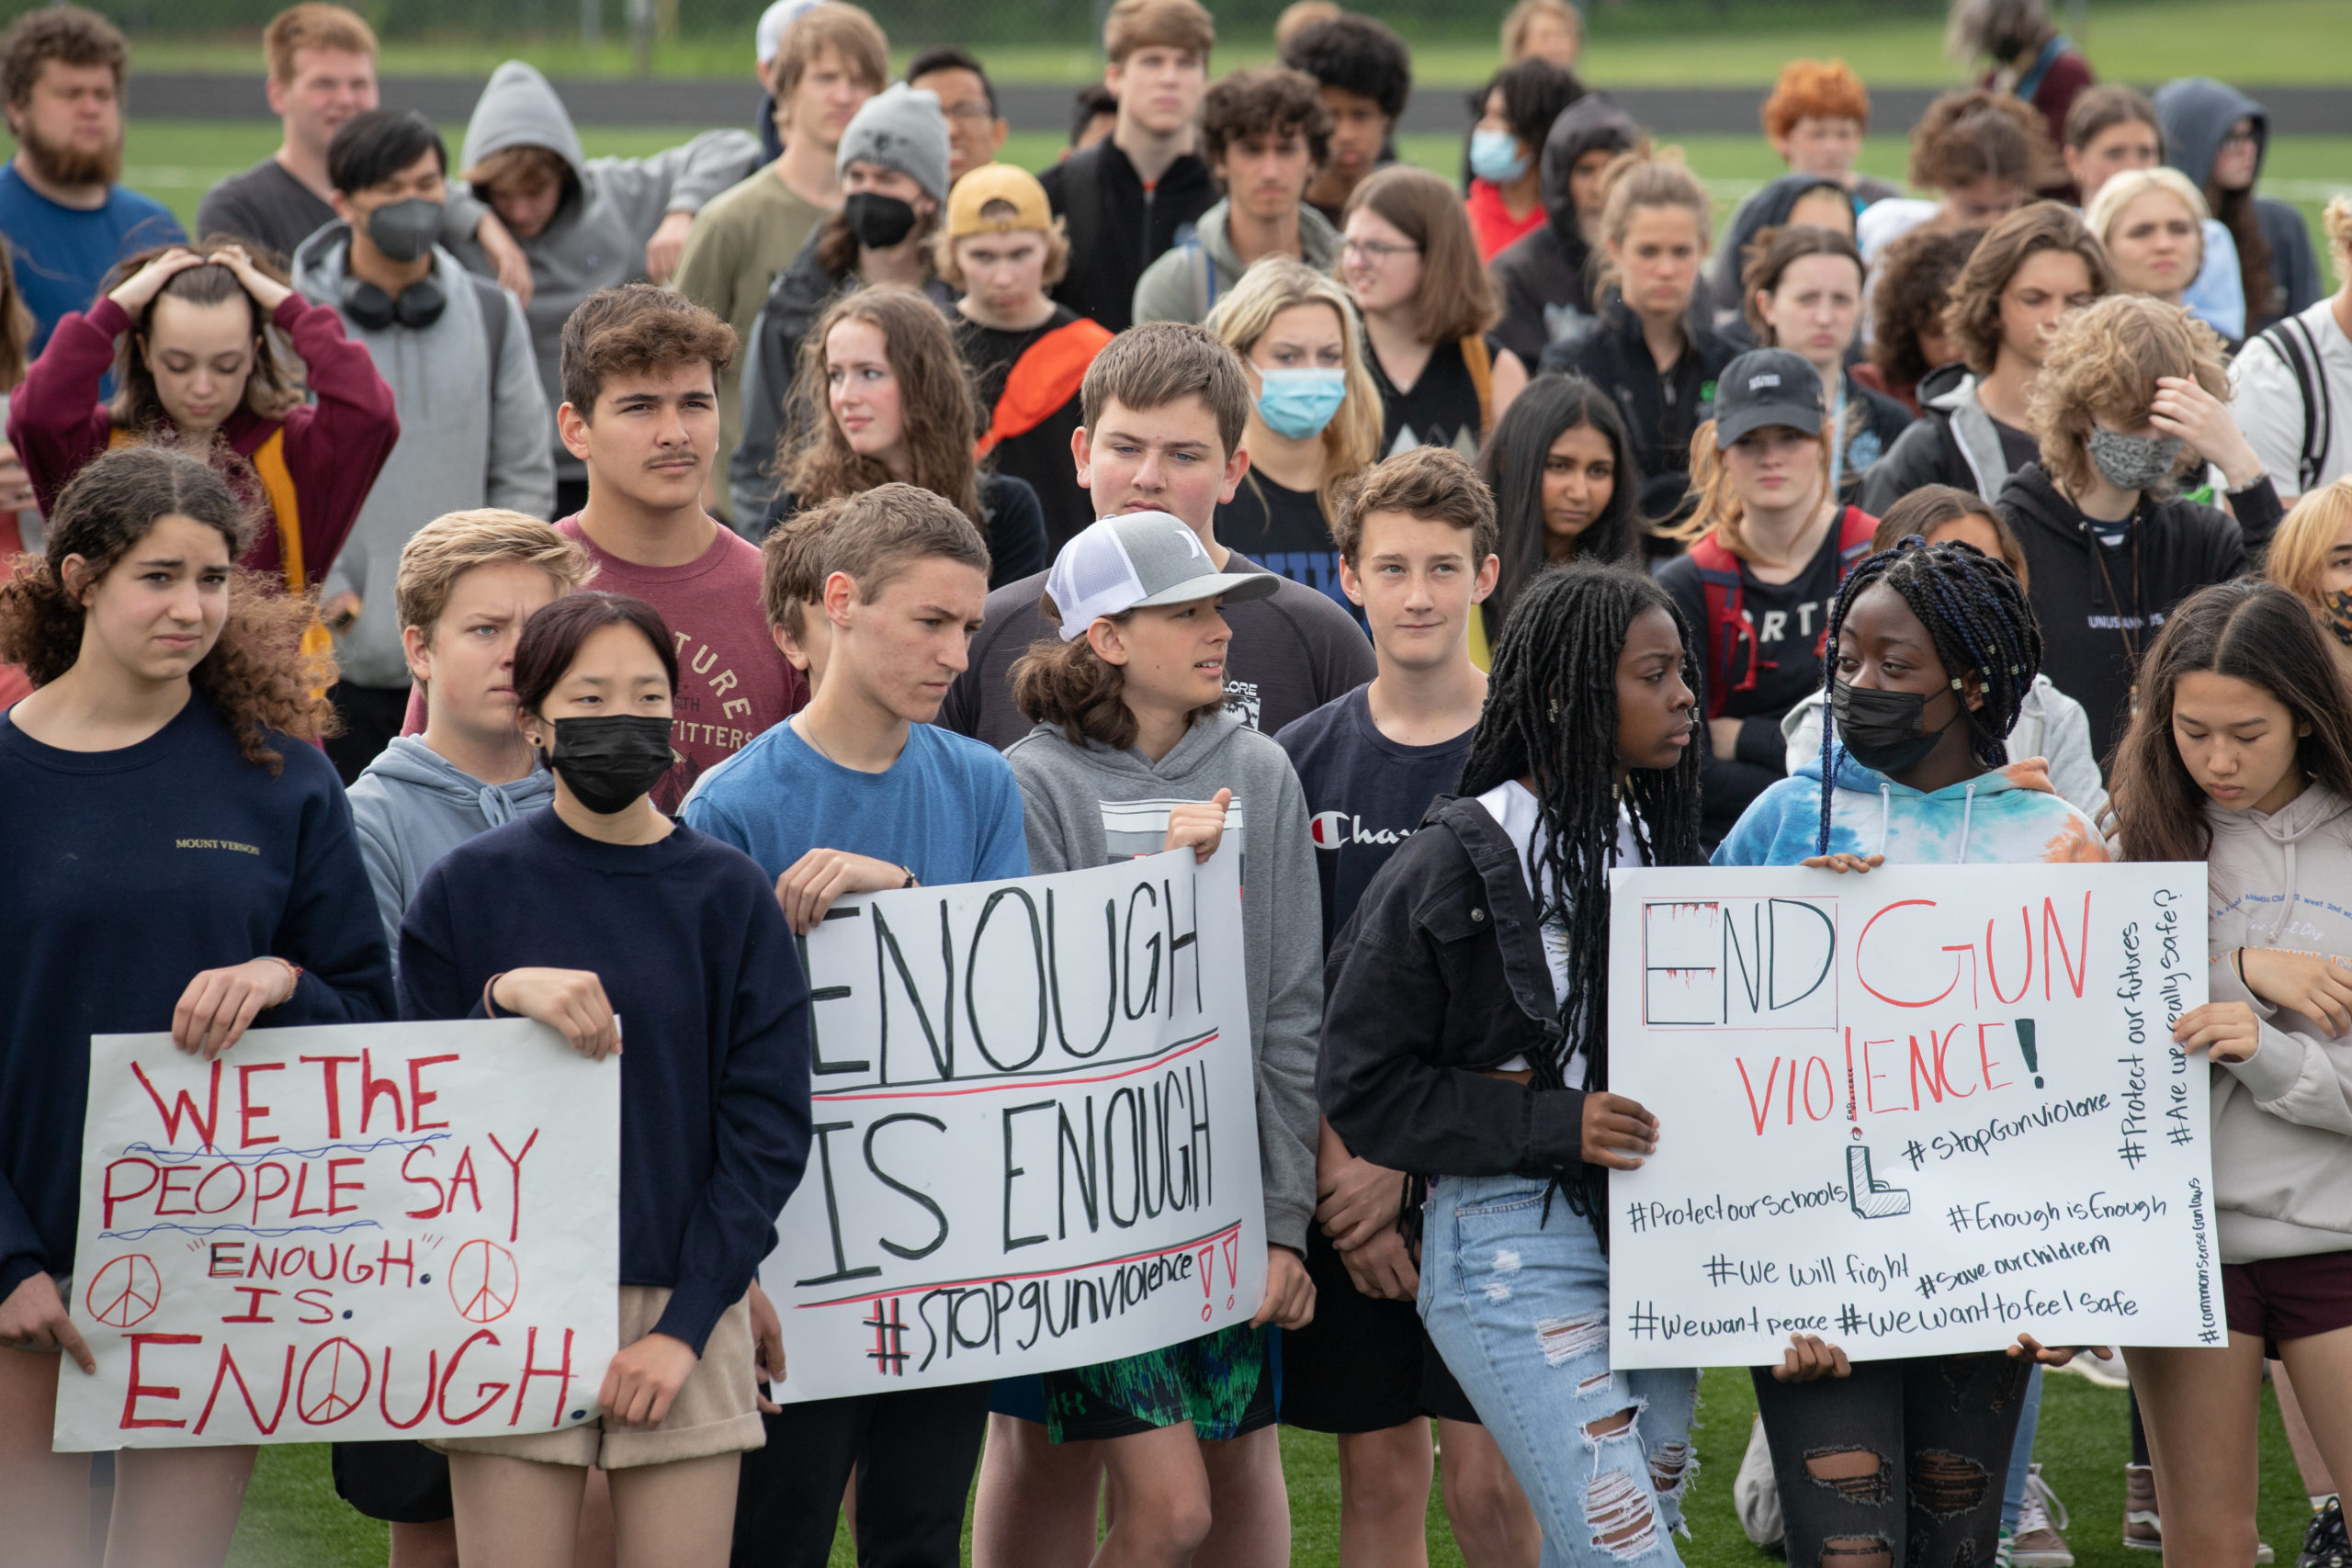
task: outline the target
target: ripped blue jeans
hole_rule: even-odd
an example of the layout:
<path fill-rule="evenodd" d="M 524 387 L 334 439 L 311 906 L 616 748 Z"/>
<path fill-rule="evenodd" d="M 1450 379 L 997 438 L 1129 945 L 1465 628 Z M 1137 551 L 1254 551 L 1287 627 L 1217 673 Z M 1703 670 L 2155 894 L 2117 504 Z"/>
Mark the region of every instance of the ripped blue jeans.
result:
<path fill-rule="evenodd" d="M 1696 1463 L 1689 1435 L 1698 1386 L 1695 1370 L 1611 1371 L 1607 1259 L 1589 1224 L 1555 1196 L 1545 1224 L 1543 1184 L 1521 1177 L 1445 1178 L 1435 1183 L 1425 1209 L 1419 1307 L 1432 1340 L 1500 1447 L 1544 1527 L 1544 1568 L 1679 1568 L 1672 1538 Z"/>

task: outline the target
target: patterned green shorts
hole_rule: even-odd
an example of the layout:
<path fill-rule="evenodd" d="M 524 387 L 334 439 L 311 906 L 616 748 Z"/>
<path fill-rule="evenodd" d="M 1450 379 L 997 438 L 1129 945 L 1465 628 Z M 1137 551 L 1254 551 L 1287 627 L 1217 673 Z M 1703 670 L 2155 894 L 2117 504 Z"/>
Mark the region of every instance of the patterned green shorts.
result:
<path fill-rule="evenodd" d="M 1268 1368 L 1265 1334 L 1245 1324 L 1232 1325 L 1189 1341 L 1114 1361 L 1043 1374 L 1049 1438 L 1056 1442 L 1100 1439 L 1125 1436 L 1189 1421 L 1202 1440 L 1221 1440 L 1272 1425 L 1276 1417 L 1273 1382 Z"/>

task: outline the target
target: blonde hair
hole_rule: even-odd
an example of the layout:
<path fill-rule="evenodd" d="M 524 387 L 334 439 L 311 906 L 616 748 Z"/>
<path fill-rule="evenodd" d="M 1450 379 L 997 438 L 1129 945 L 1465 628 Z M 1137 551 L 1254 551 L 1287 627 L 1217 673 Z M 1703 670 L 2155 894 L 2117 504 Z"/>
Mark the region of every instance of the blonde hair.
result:
<path fill-rule="evenodd" d="M 1583 20 L 1574 6 L 1562 0 L 1518 0 L 1501 23 L 1500 39 L 1507 62 L 1516 62 L 1525 55 L 1527 36 L 1537 17 L 1547 17 L 1561 23 L 1580 44 L 1583 37 Z"/>
<path fill-rule="evenodd" d="M 1711 245 L 1713 206 L 1703 186 L 1683 164 L 1679 148 L 1669 147 L 1652 152 L 1637 149 L 1621 153 L 1605 166 L 1600 177 L 1605 198 L 1600 227 L 1603 246 L 1593 257 L 1599 274 L 1596 291 L 1617 286 L 1620 281 L 1605 247 L 1623 243 L 1635 211 L 1651 208 L 1680 207 L 1693 215 L 1702 256 Z"/>
<path fill-rule="evenodd" d="M 1103 31 L 1103 53 L 1112 63 L 1122 63 L 1131 52 L 1143 48 L 1170 48 L 1193 51 L 1201 57 L 1204 66 L 1216 39 L 1213 15 L 1196 0 L 1117 0 L 1106 17 Z"/>
<path fill-rule="evenodd" d="M 2052 339 L 2028 409 L 2044 468 L 2068 489 L 2078 492 L 2090 484 L 2094 471 L 2085 446 L 2098 415 L 2128 429 L 2146 423 L 2158 377 L 2194 378 L 2206 391 L 2226 402 L 2230 396 L 2223 344 L 2213 330 L 2178 307 L 2142 295 L 2110 295 L 2063 318 Z M 2183 448 L 2181 465 L 2203 461 L 2191 449 Z"/>
<path fill-rule="evenodd" d="M 517 178 L 526 188 L 548 183 L 563 185 L 571 178 L 571 166 L 559 151 L 542 145 L 516 144 L 499 149 L 460 173 L 459 180 L 477 187 L 477 196 L 486 196 L 488 188 L 505 179 Z"/>
<path fill-rule="evenodd" d="M 296 74 L 295 56 L 300 50 L 311 49 L 364 54 L 372 61 L 378 56 L 378 39 L 364 18 L 343 6 L 307 0 L 283 10 L 267 26 L 263 36 L 265 60 L 271 77 L 281 85 L 291 84 Z"/>
<path fill-rule="evenodd" d="M 991 230 L 950 237 L 944 226 L 931 239 L 932 258 L 935 276 L 958 294 L 968 292 L 968 285 L 956 254 L 956 247 L 964 240 L 1004 237 L 1003 233 Z M 1070 250 L 1065 220 L 1056 216 L 1049 227 L 1042 231 L 1032 229 L 1007 231 L 1041 233 L 1046 246 L 1046 262 L 1041 282 L 1047 291 L 1066 276 Z M 992 207 L 1001 205 L 993 201 L 987 205 Z"/>
<path fill-rule="evenodd" d="M 415 626 L 430 640 L 458 579 L 474 568 L 500 564 L 526 565 L 541 570 L 556 583 L 560 596 L 581 591 L 594 574 L 594 565 L 582 546 L 540 519 L 501 508 L 478 508 L 447 513 L 423 525 L 401 551 L 394 589 L 396 613 L 401 627 Z"/>
<path fill-rule="evenodd" d="M 780 107 L 791 97 L 805 73 L 821 52 L 831 51 L 863 82 L 877 92 L 890 80 L 888 40 L 878 24 L 861 7 L 836 0 L 827 0 L 796 16 L 786 27 L 773 65 L 772 92 Z"/>
<path fill-rule="evenodd" d="M 2346 525 L 2352 524 L 2352 474 L 2303 495 L 2274 533 L 2266 560 L 2264 577 L 2287 589 L 2316 612 L 2320 609 L 2321 581 L 2330 554 Z"/>
<path fill-rule="evenodd" d="M 2199 189 L 2177 170 L 2165 164 L 2154 167 L 2123 171 L 2113 175 L 2101 186 L 2084 213 L 2085 225 L 2103 246 L 2111 245 L 2110 232 L 2131 203 L 2152 191 L 2164 191 L 2180 201 L 2198 225 L 2199 267 L 2205 245 L 2202 225 L 2212 218 L 2210 208 Z"/>
<path fill-rule="evenodd" d="M 2340 282 L 2352 284 L 2352 197 L 2340 194 L 2333 197 L 2323 210 L 2322 219 L 2323 226 Z"/>
<path fill-rule="evenodd" d="M 1695 427 L 1690 447 L 1690 491 L 1698 499 L 1694 513 L 1681 524 L 1657 530 L 1657 536 L 1690 543 L 1713 530 L 1722 547 L 1737 559 L 1753 560 L 1753 550 L 1744 537 L 1745 505 L 1734 486 L 1717 436 L 1717 421 L 1708 420 Z M 1829 441 L 1817 434 L 1807 437 L 1820 446 L 1820 499 L 1828 501 Z"/>
<path fill-rule="evenodd" d="M 1336 515 L 1341 487 L 1376 460 L 1385 421 L 1381 398 L 1368 369 L 1361 321 L 1351 296 L 1339 281 L 1295 258 L 1273 254 L 1250 266 L 1238 284 L 1217 302 L 1204 325 L 1244 359 L 1283 310 L 1312 302 L 1329 305 L 1341 323 L 1345 398 L 1322 434 L 1327 466 L 1317 494 L 1327 519 Z"/>

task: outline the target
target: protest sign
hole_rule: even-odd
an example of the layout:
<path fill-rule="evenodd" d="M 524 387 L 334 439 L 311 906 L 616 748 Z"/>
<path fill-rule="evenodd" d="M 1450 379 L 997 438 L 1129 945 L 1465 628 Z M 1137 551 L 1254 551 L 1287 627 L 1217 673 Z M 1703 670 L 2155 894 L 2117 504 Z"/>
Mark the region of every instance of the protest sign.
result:
<path fill-rule="evenodd" d="M 814 1142 L 808 1174 L 780 1220 L 781 1241 L 760 1275 L 782 1318 L 788 1375 L 775 1397 L 806 1400 L 1005 1377 L 1099 1362 L 1178 1342 L 1253 1316 L 1262 1296 L 1266 1258 L 1240 922 L 1239 851 L 1228 844 L 1204 866 L 1185 851 L 1052 875 L 883 894 L 838 903 L 804 945 L 811 989 Z"/>
<path fill-rule="evenodd" d="M 543 1024 L 509 1020 L 254 1030 L 212 1063 L 176 1051 L 168 1033 L 94 1037 L 75 1269 L 67 1304 L 99 1362 L 96 1377 L 64 1364 L 59 1379 L 54 1444 L 59 1450 L 486 1435 L 552 1429 L 589 1419 L 617 1335 L 619 1063 L 582 1058 Z"/>
<path fill-rule="evenodd" d="M 1612 1364 L 1622 1368 L 1777 1362 L 1792 1331 L 1819 1334 L 1858 1359 L 1996 1349 L 2028 1332 L 2044 1345 L 2214 1345 L 2224 1339 L 2211 1204 L 2207 1061 L 2172 1045 L 2171 1023 L 2207 997 L 2201 864 L 1890 866 L 1860 875 L 1796 868 L 1622 870 L 1612 875 L 1610 1085 L 1659 1116 L 1660 1147 L 1640 1170 L 1611 1176 Z"/>

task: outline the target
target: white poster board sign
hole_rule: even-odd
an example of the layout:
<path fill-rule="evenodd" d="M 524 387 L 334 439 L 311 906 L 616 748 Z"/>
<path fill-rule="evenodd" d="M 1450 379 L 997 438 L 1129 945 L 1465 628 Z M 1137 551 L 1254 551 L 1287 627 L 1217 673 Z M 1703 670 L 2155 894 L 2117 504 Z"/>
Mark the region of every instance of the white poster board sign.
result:
<path fill-rule="evenodd" d="M 1262 1296 L 1266 1260 L 1252 1066 L 1240 931 L 1238 852 L 1229 842 L 1206 866 L 1184 851 L 1047 876 L 881 894 L 839 903 L 804 945 L 812 993 L 813 1142 L 808 1173 L 780 1220 L 780 1242 L 760 1275 L 782 1318 L 788 1374 L 774 1396 L 802 1400 L 978 1381 L 1100 1362 L 1182 1341 L 1253 1316 Z"/>
<path fill-rule="evenodd" d="M 1792 1331 L 1819 1333 L 1858 1359 L 1996 1349 L 2025 1331 L 2045 1345 L 2198 1346 L 2224 1338 L 2211 1202 L 2207 1061 L 2173 1046 L 2171 1022 L 2206 999 L 2206 871 L 2200 864 L 1888 866 L 1861 876 L 1800 868 L 1620 870 L 1612 876 L 1610 1083 L 1659 1116 L 1660 1149 L 1640 1170 L 1611 1176 L 1612 1364 L 1622 1368 L 1777 1362 Z"/>
<path fill-rule="evenodd" d="M 210 1064 L 177 1051 L 166 1033 L 94 1037 L 76 1258 L 68 1309 L 99 1362 L 95 1377 L 67 1360 L 59 1376 L 55 1433 L 58 1450 L 466 1436 L 549 1430 L 590 1418 L 617 1334 L 619 1062 L 589 1062 L 541 1024 L 511 1020 L 254 1030 Z"/>

